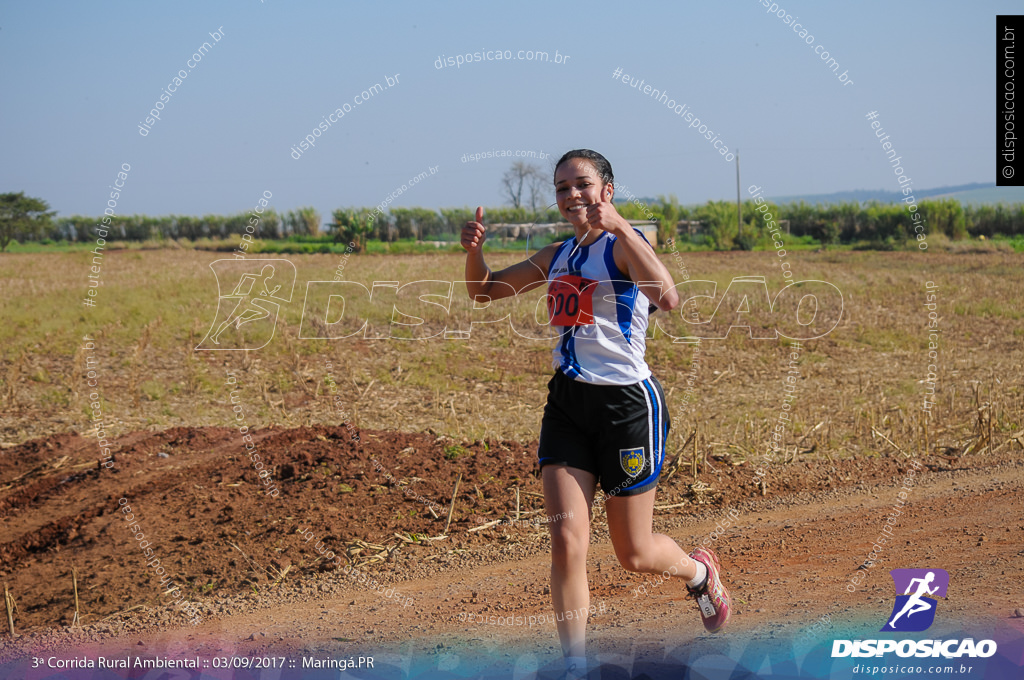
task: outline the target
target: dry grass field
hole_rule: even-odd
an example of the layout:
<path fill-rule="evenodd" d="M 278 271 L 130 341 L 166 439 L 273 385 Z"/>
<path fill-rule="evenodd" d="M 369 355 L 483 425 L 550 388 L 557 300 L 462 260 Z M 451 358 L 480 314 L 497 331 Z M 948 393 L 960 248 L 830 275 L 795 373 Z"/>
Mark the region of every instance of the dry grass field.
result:
<path fill-rule="evenodd" d="M 84 307 L 88 259 L 84 254 L 7 255 L 0 270 L 0 397 L 0 442 L 7 447 L 33 437 L 90 429 L 89 393 L 98 392 L 110 435 L 183 426 L 227 425 L 233 421 L 225 381 L 230 370 L 261 396 L 246 414 L 250 425 L 338 424 L 350 418 L 359 427 L 405 431 L 430 431 L 470 442 L 488 437 L 529 441 L 536 437 L 550 364 L 550 342 L 526 339 L 505 323 L 476 325 L 469 339 L 299 339 L 306 281 L 331 281 L 340 258 L 329 255 L 291 255 L 298 275 L 291 303 L 283 306 L 273 341 L 257 351 L 194 351 L 209 329 L 217 308 L 217 282 L 209 266 L 214 254 L 164 250 L 112 252 L 105 255 L 96 307 Z M 888 450 L 956 456 L 1000 441 L 1024 427 L 1022 271 L 1020 254 L 828 253 L 790 254 L 795 279 L 828 281 L 843 293 L 842 321 L 828 335 L 801 344 L 791 427 L 785 434 L 785 455 L 872 456 Z M 648 360 L 669 396 L 675 448 L 697 427 L 700 450 L 742 459 L 765 447 L 784 398 L 782 387 L 790 360 L 790 340 L 754 340 L 735 328 L 727 339 L 678 344 L 659 330 L 648 342 Z M 735 277 L 763 276 L 773 297 L 784 283 L 774 253 L 756 252 L 663 255 L 674 276 L 718 282 L 717 300 L 701 299 L 701 319 L 710 315 Z M 462 257 L 442 254 L 350 257 L 343 278 L 371 287 L 374 281 L 457 281 L 462 278 Z M 465 328 L 470 315 L 463 287 L 456 286 L 454 310 L 426 313 L 424 329 Z M 928 357 L 927 281 L 933 282 L 939 334 L 936 360 Z M 927 420 L 923 406 L 929 364 L 936 365 L 935 403 Z M 535 297 L 524 304 L 495 301 L 523 319 Z M 96 387 L 89 389 L 86 375 L 88 359 L 95 359 Z M 338 400 L 324 399 L 329 374 L 337 385 Z M 668 328 L 683 326 L 660 312 L 652 316 Z M 493 257 L 494 268 L 515 258 L 506 255 Z M 86 335 L 94 339 L 95 349 L 83 349 Z"/>

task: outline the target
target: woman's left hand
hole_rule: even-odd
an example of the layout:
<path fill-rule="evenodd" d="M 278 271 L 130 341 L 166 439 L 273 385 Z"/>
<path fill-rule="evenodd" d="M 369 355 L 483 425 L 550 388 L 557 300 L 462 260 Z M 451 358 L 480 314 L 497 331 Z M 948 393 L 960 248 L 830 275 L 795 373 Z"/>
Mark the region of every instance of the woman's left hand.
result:
<path fill-rule="evenodd" d="M 616 236 L 630 229 L 630 225 L 619 214 L 611 202 L 604 201 L 589 205 L 587 208 L 587 219 L 589 226 L 606 231 Z"/>

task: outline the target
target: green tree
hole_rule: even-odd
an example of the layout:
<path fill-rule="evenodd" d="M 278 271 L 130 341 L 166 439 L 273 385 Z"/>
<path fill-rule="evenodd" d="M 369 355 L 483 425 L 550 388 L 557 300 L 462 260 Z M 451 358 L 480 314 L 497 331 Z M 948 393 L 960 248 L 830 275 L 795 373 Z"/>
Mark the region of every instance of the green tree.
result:
<path fill-rule="evenodd" d="M 461 231 L 466 222 L 471 221 L 475 218 L 475 210 L 467 206 L 462 208 L 441 208 L 439 211 L 442 217 L 447 233 L 456 235 L 456 239 L 461 235 Z M 485 223 L 491 217 L 485 212 Z"/>
<path fill-rule="evenodd" d="M 204 215 L 202 219 L 207 235 L 211 238 L 226 238 L 228 234 L 225 228 L 226 218 L 220 215 Z"/>
<path fill-rule="evenodd" d="M 63 218 L 60 221 L 62 231 L 70 241 L 84 242 L 89 239 L 91 227 L 99 221 L 95 218 L 75 215 Z"/>
<path fill-rule="evenodd" d="M 204 237 L 203 224 L 200 218 L 189 216 L 177 216 L 176 220 L 178 237 L 194 241 Z"/>
<path fill-rule="evenodd" d="M 282 233 L 285 238 L 292 235 L 298 233 L 300 220 L 295 211 L 290 211 L 282 214 Z"/>
<path fill-rule="evenodd" d="M 261 217 L 257 235 L 263 238 L 279 238 L 281 230 L 281 220 L 279 214 L 273 209 L 267 208 Z"/>
<path fill-rule="evenodd" d="M 408 208 L 392 207 L 390 212 L 400 239 L 414 239 L 421 240 L 430 235 L 439 235 L 443 229 L 444 223 L 442 217 L 434 210 L 422 208 Z"/>
<path fill-rule="evenodd" d="M 943 233 L 951 239 L 956 240 L 961 240 L 967 237 L 968 233 L 964 212 L 962 205 L 958 200 L 951 198 L 927 199 L 920 202 L 918 209 L 924 219 L 931 224 L 934 231 Z"/>
<path fill-rule="evenodd" d="M 696 212 L 696 218 L 706 226 L 706 237 L 716 250 L 733 250 L 737 234 L 737 229 L 735 205 L 727 201 L 709 201 L 704 205 L 699 207 Z"/>
<path fill-rule="evenodd" d="M 298 209 L 297 213 L 301 224 L 301 231 L 310 236 L 320 236 L 321 216 L 315 208 L 311 207 L 303 207 Z"/>
<path fill-rule="evenodd" d="M 333 221 L 326 226 L 333 233 L 335 242 L 352 243 L 353 252 L 360 253 L 365 250 L 366 241 L 374 228 L 371 218 L 372 211 L 365 208 L 360 209 L 351 208 L 347 209 L 337 209 L 332 212 Z"/>
<path fill-rule="evenodd" d="M 838 231 L 837 237 L 840 242 L 848 242 L 853 240 L 858 232 L 858 218 L 860 211 L 859 205 L 855 202 L 842 202 L 835 207 L 834 218 L 837 223 Z"/>
<path fill-rule="evenodd" d="M 663 196 L 659 196 L 660 206 L 659 205 L 660 218 L 658 221 L 658 240 L 662 245 L 677 237 L 677 226 L 680 219 L 682 219 L 686 211 L 679 203 L 676 195 L 671 194 L 667 197 Z"/>
<path fill-rule="evenodd" d="M 999 232 L 1009 236 L 1024 234 L 1024 202 L 1011 207 L 1007 206 L 1007 227 L 1005 231 Z"/>
<path fill-rule="evenodd" d="M 23 192 L 0 194 L 0 252 L 5 251 L 10 242 L 16 237 L 28 239 L 46 232 L 50 227 L 52 218 L 56 212 L 50 212 L 48 203 L 41 199 L 25 196 Z"/>
<path fill-rule="evenodd" d="M 829 244 L 837 243 L 843 228 L 842 220 L 845 213 L 841 213 L 840 205 L 830 205 L 816 206 L 815 216 L 811 221 L 808 234 L 820 242 L 821 246 L 826 249 Z"/>
<path fill-rule="evenodd" d="M 802 200 L 797 203 L 789 203 L 782 211 L 784 214 L 781 219 L 790 219 L 790 231 L 795 236 L 802 236 L 810 234 L 814 226 L 814 222 L 817 217 L 818 211 L 816 207 Z"/>

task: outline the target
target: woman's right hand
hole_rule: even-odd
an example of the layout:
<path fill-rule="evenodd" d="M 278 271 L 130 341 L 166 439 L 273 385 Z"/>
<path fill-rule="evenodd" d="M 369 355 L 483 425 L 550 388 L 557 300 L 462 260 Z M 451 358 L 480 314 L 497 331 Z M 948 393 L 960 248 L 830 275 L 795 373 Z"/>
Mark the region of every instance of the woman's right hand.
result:
<path fill-rule="evenodd" d="M 483 208 L 479 205 L 476 210 L 475 221 L 468 221 L 463 228 L 461 238 L 461 245 L 470 253 L 475 253 L 481 251 L 486 237 L 484 224 L 482 224 L 483 214 Z"/>
<path fill-rule="evenodd" d="M 467 257 L 465 261 L 465 280 L 468 292 L 471 298 L 479 301 L 500 299 L 513 296 L 544 284 L 551 261 L 560 243 L 556 243 L 546 246 L 527 259 L 495 272 L 490 271 L 484 260 L 483 247 L 486 236 L 483 220 L 483 207 L 477 207 L 474 221 L 467 222 L 462 231 L 461 244 L 467 251 Z"/>

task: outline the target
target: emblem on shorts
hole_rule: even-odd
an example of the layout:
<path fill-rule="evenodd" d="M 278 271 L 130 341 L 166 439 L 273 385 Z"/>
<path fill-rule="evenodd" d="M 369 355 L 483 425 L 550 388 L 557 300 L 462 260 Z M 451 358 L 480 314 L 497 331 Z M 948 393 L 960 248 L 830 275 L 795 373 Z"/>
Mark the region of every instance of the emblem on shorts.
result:
<path fill-rule="evenodd" d="M 620 464 L 623 470 L 631 477 L 635 477 L 643 470 L 645 462 L 644 451 L 643 447 L 628 449 L 620 449 Z"/>

